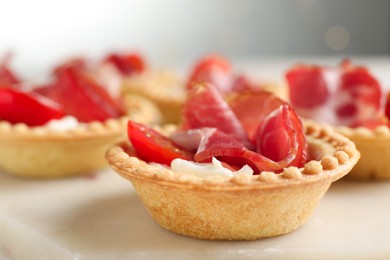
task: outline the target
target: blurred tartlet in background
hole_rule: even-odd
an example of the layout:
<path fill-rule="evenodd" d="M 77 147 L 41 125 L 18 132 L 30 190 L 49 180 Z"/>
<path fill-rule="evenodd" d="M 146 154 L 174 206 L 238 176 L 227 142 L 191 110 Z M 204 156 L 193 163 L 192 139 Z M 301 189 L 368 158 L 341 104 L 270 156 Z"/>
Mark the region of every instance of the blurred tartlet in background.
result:
<path fill-rule="evenodd" d="M 300 115 L 318 122 L 331 125 L 337 131 L 341 133 L 353 141 L 361 153 L 361 159 L 346 178 L 358 180 L 390 180 L 390 174 L 390 135 L 389 125 L 390 111 L 390 103 L 389 94 L 385 97 L 380 83 L 368 68 L 354 65 L 349 60 L 345 60 L 337 67 L 330 67 L 318 65 L 309 65 L 299 64 L 290 69 L 286 74 L 289 90 L 289 98 L 292 105 Z"/>
<path fill-rule="evenodd" d="M 153 103 L 141 97 L 127 96 L 123 98 L 118 94 L 111 92 L 94 77 L 86 68 L 84 61 L 80 59 L 75 59 L 61 64 L 53 70 L 52 80 L 43 86 L 35 86 L 28 82 L 19 78 L 5 63 L 0 66 L 0 167 L 10 174 L 27 177 L 46 178 L 90 173 L 105 167 L 104 152 L 115 140 L 123 135 L 125 125 L 128 119 L 146 123 L 157 123 L 162 119 L 159 111 Z"/>

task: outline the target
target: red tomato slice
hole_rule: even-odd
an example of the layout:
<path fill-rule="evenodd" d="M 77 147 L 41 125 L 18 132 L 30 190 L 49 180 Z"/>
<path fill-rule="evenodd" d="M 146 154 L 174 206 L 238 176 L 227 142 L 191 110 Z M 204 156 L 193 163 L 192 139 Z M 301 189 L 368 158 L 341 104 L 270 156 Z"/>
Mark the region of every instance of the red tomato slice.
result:
<path fill-rule="evenodd" d="M 140 73 L 144 71 L 146 66 L 144 59 L 138 54 L 134 53 L 123 55 L 113 53 L 106 57 L 104 61 L 112 64 L 124 75 L 131 75 L 135 73 Z"/>
<path fill-rule="evenodd" d="M 136 151 L 140 158 L 148 162 L 153 162 L 163 164 L 170 165 L 173 159 L 180 158 L 186 160 L 193 160 L 193 154 L 188 152 L 184 150 L 179 147 L 168 138 L 162 135 L 153 129 L 141 124 L 129 120 L 128 125 L 128 135 L 129 139 Z"/>
<path fill-rule="evenodd" d="M 257 90 L 251 90 L 239 92 L 234 92 L 226 97 L 226 99 L 230 107 L 243 126 L 251 141 L 254 141 L 255 137 L 255 133 L 259 125 L 266 116 L 273 111 L 282 105 L 285 105 L 286 103 L 272 94 L 268 92 L 259 89 Z"/>
<path fill-rule="evenodd" d="M 317 66 L 298 65 L 290 69 L 286 74 L 286 79 L 289 87 L 290 101 L 293 106 L 298 108 L 302 108 L 311 109 L 322 105 L 326 103 L 330 95 L 327 83 L 324 77 L 324 68 Z"/>
<path fill-rule="evenodd" d="M 257 152 L 274 161 L 278 162 L 283 165 L 302 167 L 306 161 L 307 158 L 306 153 L 306 141 L 302 124 L 295 112 L 289 105 L 282 105 L 267 116 L 258 127 L 256 134 L 256 142 Z"/>
<path fill-rule="evenodd" d="M 251 147 L 252 145 L 242 125 L 228 105 L 223 99 L 219 91 L 212 85 L 208 83 L 202 83 L 194 86 L 187 95 L 187 99 L 183 108 L 182 121 L 185 129 L 191 129 L 208 127 L 215 128 L 235 138 L 246 146 Z"/>
<path fill-rule="evenodd" d="M 191 89 L 195 84 L 202 82 L 206 82 L 210 83 L 223 93 L 229 92 L 232 87 L 233 80 L 230 62 L 221 56 L 215 55 L 210 55 L 201 59 L 194 67 L 190 75 L 189 79 L 187 83 L 187 90 Z"/>
<path fill-rule="evenodd" d="M 59 119 L 65 116 L 65 114 L 59 105 L 52 101 L 36 94 L 22 92 L 15 89 L 3 87 L 5 88 L 0 88 L 0 119 L 5 120 L 13 124 L 18 123 L 24 123 L 30 126 L 40 126 L 45 124 L 52 119 Z"/>
<path fill-rule="evenodd" d="M 63 68 L 58 71 L 56 82 L 54 84 L 52 96 L 59 103 L 63 106 L 66 113 L 75 117 L 81 122 L 102 121 L 111 118 L 117 118 L 124 114 L 124 109 L 122 103 L 113 99 L 103 87 L 97 84 L 94 80 L 84 73 L 70 67 L 71 68 Z"/>

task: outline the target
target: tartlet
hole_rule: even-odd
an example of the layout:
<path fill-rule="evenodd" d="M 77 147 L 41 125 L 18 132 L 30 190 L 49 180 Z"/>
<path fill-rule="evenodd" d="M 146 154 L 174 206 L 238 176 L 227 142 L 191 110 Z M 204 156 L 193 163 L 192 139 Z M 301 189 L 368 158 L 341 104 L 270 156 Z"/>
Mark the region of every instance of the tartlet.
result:
<path fill-rule="evenodd" d="M 109 119 L 103 122 L 96 121 L 91 123 L 81 124 L 74 129 L 63 131 L 53 130 L 43 126 L 35 127 L 30 127 L 23 123 L 13 124 L 6 121 L 0 121 L 0 167 L 8 173 L 13 175 L 27 177 L 42 178 L 57 177 L 90 173 L 108 166 L 104 159 L 104 154 L 107 148 L 123 135 L 127 120 L 130 119 L 140 122 L 147 123 L 158 123 L 161 117 L 158 110 L 153 103 L 141 97 L 135 96 L 129 96 L 124 99 L 127 115 L 117 119 Z"/>
<path fill-rule="evenodd" d="M 390 140 L 389 117 L 390 113 L 386 110 L 386 106 L 390 107 L 390 98 L 384 103 L 383 90 L 379 81 L 369 69 L 363 66 L 357 66 L 347 59 L 342 61 L 338 67 L 329 67 L 318 65 L 297 64 L 286 72 L 286 78 L 290 101 L 292 105 L 301 116 L 327 124 L 334 129 L 354 142 L 362 157 L 346 178 L 363 181 L 368 180 L 390 180 L 390 164 L 387 159 L 390 155 Z"/>
<path fill-rule="evenodd" d="M 166 70 L 148 70 L 139 74 L 133 75 L 124 78 L 121 89 L 123 96 L 136 94 L 140 95 L 152 101 L 157 105 L 161 112 L 165 123 L 177 123 L 180 119 L 180 111 L 185 99 L 185 83 L 174 71 Z"/>
<path fill-rule="evenodd" d="M 390 161 L 386 160 L 390 157 L 390 130 L 387 125 L 377 126 L 375 129 L 369 129 L 365 127 L 354 128 L 344 127 L 336 127 L 335 130 L 347 137 L 355 143 L 357 148 L 361 154 L 361 158 L 354 168 L 352 170 L 350 174 L 348 174 L 347 178 L 357 180 L 390 180 Z"/>
<path fill-rule="evenodd" d="M 158 167 L 149 164 L 135 157 L 129 156 L 123 149 L 123 143 L 119 143 L 107 151 L 106 156 L 109 165 L 121 176 L 131 181 L 140 198 L 151 215 L 162 227 L 179 234 L 202 239 L 215 240 L 251 240 L 284 234 L 294 231 L 305 223 L 315 207 L 333 182 L 341 178 L 349 172 L 359 159 L 360 155 L 355 146 L 351 141 L 329 128 L 323 128 L 311 122 L 306 122 L 305 131 L 309 146 L 308 150 L 310 159 L 302 168 L 292 167 L 287 168 L 281 173 L 263 172 L 259 175 L 237 175 L 233 177 L 212 176 L 201 178 L 185 173 L 176 173 L 167 168 Z M 174 131 L 175 127 L 170 126 L 161 129 L 164 134 L 168 135 Z"/>

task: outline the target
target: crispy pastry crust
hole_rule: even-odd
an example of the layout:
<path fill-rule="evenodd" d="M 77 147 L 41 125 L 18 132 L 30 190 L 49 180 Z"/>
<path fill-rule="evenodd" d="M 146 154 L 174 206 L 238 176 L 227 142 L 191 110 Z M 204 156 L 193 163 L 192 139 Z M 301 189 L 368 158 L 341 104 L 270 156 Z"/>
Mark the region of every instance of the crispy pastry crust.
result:
<path fill-rule="evenodd" d="M 104 159 L 104 154 L 108 147 L 124 134 L 124 130 L 128 119 L 146 123 L 157 123 L 160 119 L 160 115 L 158 109 L 149 101 L 141 97 L 129 96 L 124 100 L 129 115 L 118 119 L 110 119 L 104 122 L 92 122 L 87 124 L 81 125 L 74 129 L 66 131 L 55 131 L 45 127 L 29 127 L 24 124 L 17 124 L 13 125 L 5 121 L 0 121 L 0 167 L 8 173 L 18 176 L 40 178 L 56 177 L 89 173 L 106 167 L 107 165 Z"/>
<path fill-rule="evenodd" d="M 390 180 L 390 130 L 388 126 L 382 125 L 384 126 L 379 126 L 372 130 L 362 127 L 356 128 L 340 127 L 336 127 L 336 131 L 344 135 L 353 141 L 361 154 L 361 158 L 351 172 L 347 177 L 356 180 Z"/>
<path fill-rule="evenodd" d="M 185 99 L 185 90 L 184 83 L 177 74 L 171 71 L 161 70 L 150 70 L 152 71 L 147 71 L 138 75 L 133 75 L 125 79 L 122 84 L 122 91 L 125 96 L 128 94 L 136 94 L 147 98 L 154 102 L 159 108 L 162 114 L 165 123 L 178 123 L 180 119 L 180 111 Z"/>
<path fill-rule="evenodd" d="M 220 240 L 251 240 L 284 234 L 295 230 L 305 223 L 314 208 L 332 183 L 347 174 L 361 157 L 354 144 L 346 138 L 336 133 L 330 128 L 321 128 L 309 122 L 306 127 L 306 132 L 309 145 L 309 153 L 311 160 L 302 168 L 291 167 L 287 168 L 279 175 L 272 172 L 263 172 L 259 175 L 250 176 L 242 175 L 231 177 L 212 176 L 205 178 L 199 178 L 193 175 L 174 172 L 167 168 L 161 168 L 150 165 L 143 161 L 124 152 L 120 145 L 114 146 L 107 151 L 106 157 L 110 165 L 118 174 L 131 181 L 140 198 L 154 219 L 163 227 L 176 233 L 201 239 Z"/>

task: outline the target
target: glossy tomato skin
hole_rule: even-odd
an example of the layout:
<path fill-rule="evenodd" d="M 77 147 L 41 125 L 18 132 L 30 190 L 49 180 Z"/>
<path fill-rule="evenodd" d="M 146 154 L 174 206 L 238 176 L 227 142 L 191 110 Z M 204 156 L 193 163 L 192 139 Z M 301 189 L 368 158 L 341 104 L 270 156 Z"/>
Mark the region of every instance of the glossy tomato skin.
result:
<path fill-rule="evenodd" d="M 141 124 L 132 121 L 128 121 L 128 136 L 130 141 L 133 146 L 139 157 L 147 162 L 153 162 L 168 165 L 170 165 L 173 159 L 180 158 L 186 160 L 193 160 L 193 154 L 186 151 L 179 147 L 168 138 L 162 135 L 153 129 L 145 125 Z"/>
<path fill-rule="evenodd" d="M 139 54 L 135 53 L 123 54 L 123 55 L 116 53 L 112 53 L 105 58 L 104 62 L 110 63 L 114 65 L 118 70 L 120 72 L 124 75 L 128 76 L 133 74 L 140 73 L 144 71 L 146 67 L 146 63 L 143 57 Z"/>
<path fill-rule="evenodd" d="M 90 77 L 87 74 L 72 67 L 63 67 L 57 71 L 57 77 L 52 89 L 51 97 L 63 106 L 66 113 L 75 117 L 81 122 L 102 121 L 112 118 L 118 118 L 124 114 L 124 108 L 122 103 L 118 100 L 113 99 L 106 90 Z"/>
<path fill-rule="evenodd" d="M 49 100 L 42 96 L 32 93 L 27 93 L 8 87 L 0 87 L 0 120 L 5 120 L 13 124 L 20 123 L 24 123 L 30 126 L 41 126 L 54 119 L 60 119 L 66 115 L 59 105 L 50 100 Z"/>
<path fill-rule="evenodd" d="M 229 61 L 223 57 L 218 55 L 209 55 L 204 57 L 196 63 L 191 73 L 187 82 L 187 89 L 190 90 L 195 84 L 200 83 L 206 82 L 214 85 L 217 89 L 223 93 L 228 93 L 232 88 L 233 80 L 231 65 Z"/>

